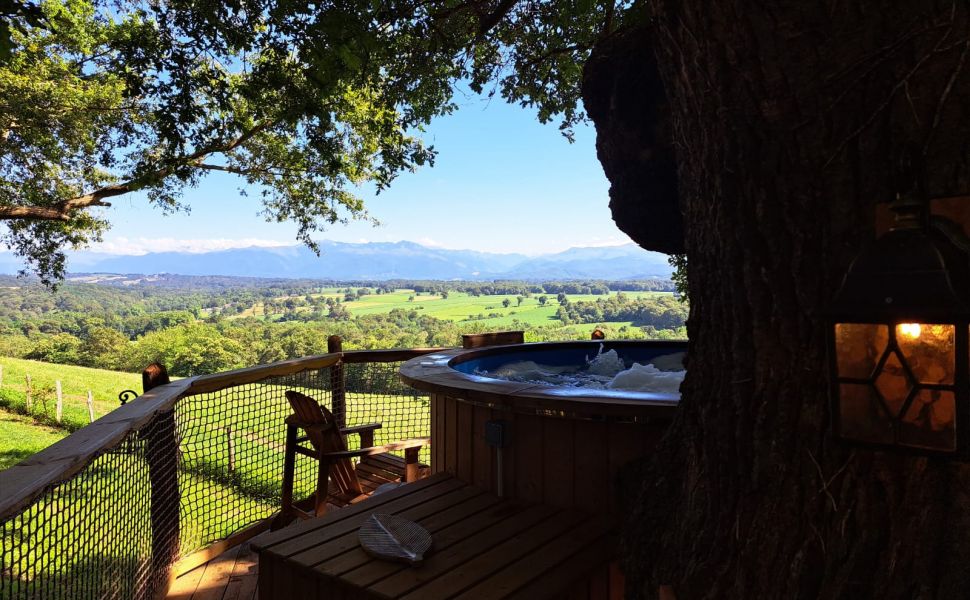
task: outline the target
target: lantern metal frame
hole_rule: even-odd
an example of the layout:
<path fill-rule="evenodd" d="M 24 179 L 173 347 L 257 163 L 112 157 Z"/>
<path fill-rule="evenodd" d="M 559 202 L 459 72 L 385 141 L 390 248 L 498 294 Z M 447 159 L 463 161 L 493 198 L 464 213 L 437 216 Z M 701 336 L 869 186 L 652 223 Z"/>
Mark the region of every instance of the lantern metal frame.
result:
<path fill-rule="evenodd" d="M 831 405 L 832 429 L 837 438 L 852 445 L 970 462 L 970 242 L 958 226 L 939 217 L 929 217 L 925 210 L 926 203 L 906 197 L 893 205 L 897 215 L 896 226 L 867 247 L 853 262 L 828 313 L 828 345 L 830 357 Z M 897 341 L 897 326 L 909 323 L 954 326 L 954 379 L 952 385 L 920 382 Z M 927 448 L 901 441 L 901 431 L 905 418 L 920 391 L 924 389 L 950 391 L 954 394 L 954 423 L 955 447 L 951 450 Z M 861 324 L 887 327 L 887 343 L 868 377 L 848 377 L 840 375 L 836 332 L 837 324 Z M 892 427 L 892 442 L 877 442 L 846 436 L 843 421 L 842 384 L 867 385 L 881 404 L 887 421 Z M 908 387 L 907 396 L 895 416 L 876 382 L 894 353 L 902 367 Z"/>

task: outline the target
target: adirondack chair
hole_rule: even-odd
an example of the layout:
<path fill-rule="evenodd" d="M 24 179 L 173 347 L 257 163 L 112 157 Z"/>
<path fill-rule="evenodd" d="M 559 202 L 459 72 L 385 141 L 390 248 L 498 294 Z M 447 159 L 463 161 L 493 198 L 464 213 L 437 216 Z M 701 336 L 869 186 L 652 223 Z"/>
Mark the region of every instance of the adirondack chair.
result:
<path fill-rule="evenodd" d="M 308 518 L 325 514 L 329 505 L 340 507 L 357 502 L 369 496 L 379 487 L 388 484 L 410 482 L 428 474 L 427 466 L 419 465 L 418 456 L 421 447 L 430 444 L 430 437 L 416 438 L 374 447 L 374 430 L 381 428 L 380 422 L 341 429 L 332 413 L 309 396 L 290 390 L 284 393 L 295 413 L 286 419 L 287 431 L 285 449 L 281 512 L 273 527 L 283 526 L 295 517 Z M 296 457 L 298 453 L 319 461 L 316 491 L 313 497 L 294 503 L 293 492 Z M 348 451 L 345 435 L 360 435 L 361 449 Z M 388 453 L 404 450 L 405 458 Z M 352 461 L 353 457 L 360 459 L 355 467 Z M 299 430 L 306 433 L 299 437 Z M 310 446 L 300 445 L 308 441 Z"/>

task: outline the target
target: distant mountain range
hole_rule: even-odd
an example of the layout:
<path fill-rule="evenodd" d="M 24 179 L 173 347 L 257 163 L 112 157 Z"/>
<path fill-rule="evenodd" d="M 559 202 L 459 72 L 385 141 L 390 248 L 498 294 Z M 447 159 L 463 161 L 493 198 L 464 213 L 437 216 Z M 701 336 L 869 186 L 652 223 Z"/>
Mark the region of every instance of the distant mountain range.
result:
<path fill-rule="evenodd" d="M 201 253 L 163 252 L 135 256 L 77 253 L 69 265 L 74 272 L 153 275 L 163 273 L 186 275 L 231 276 L 349 280 L 428 279 L 442 280 L 511 279 L 534 280 L 569 279 L 669 279 L 672 271 L 664 254 L 647 251 L 633 244 L 605 247 L 576 247 L 559 253 L 531 257 L 519 254 L 505 254 L 436 248 L 405 241 L 393 243 L 346 243 L 323 241 L 320 256 L 302 246 L 272 247 L 253 247 Z M 8 253 L 0 263 L 0 270 L 11 273 L 22 266 Z"/>

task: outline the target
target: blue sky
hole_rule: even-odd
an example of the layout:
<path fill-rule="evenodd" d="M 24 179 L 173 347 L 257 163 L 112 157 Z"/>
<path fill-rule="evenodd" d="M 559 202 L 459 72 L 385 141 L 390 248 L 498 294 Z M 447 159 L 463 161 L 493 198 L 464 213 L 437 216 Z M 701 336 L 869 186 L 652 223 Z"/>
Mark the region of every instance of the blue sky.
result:
<path fill-rule="evenodd" d="M 456 97 L 461 109 L 432 123 L 424 138 L 439 151 L 435 167 L 401 174 L 389 190 L 379 195 L 364 194 L 369 212 L 383 223 L 377 228 L 368 223 L 339 224 L 314 237 L 346 242 L 407 240 L 450 248 L 535 254 L 558 251 L 575 246 L 613 245 L 630 242 L 611 220 L 608 204 L 608 183 L 595 154 L 595 132 L 591 125 L 577 129 L 575 143 L 569 144 L 555 124 L 539 125 L 533 111 L 468 93 Z M 165 216 L 150 207 L 141 193 L 115 198 L 107 214 L 113 225 L 98 251 L 124 254 L 169 250 L 200 250 L 253 245 L 294 245 L 295 226 L 268 222 L 258 215 L 259 201 L 255 194 L 243 198 L 237 192 L 240 180 L 227 174 L 212 174 L 200 186 L 184 193 L 192 213 Z"/>

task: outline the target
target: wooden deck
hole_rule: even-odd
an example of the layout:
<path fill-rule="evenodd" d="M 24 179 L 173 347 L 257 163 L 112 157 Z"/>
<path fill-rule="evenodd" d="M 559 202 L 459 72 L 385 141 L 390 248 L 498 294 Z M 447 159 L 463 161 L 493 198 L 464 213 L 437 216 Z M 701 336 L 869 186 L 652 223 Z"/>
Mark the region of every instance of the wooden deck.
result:
<path fill-rule="evenodd" d="M 250 542 L 231 549 L 208 562 L 178 577 L 173 584 L 166 599 L 171 600 L 257 600 L 258 555 L 251 550 Z M 400 480 L 405 468 L 404 459 L 391 455 L 376 455 L 367 457 L 359 463 L 357 473 L 364 491 L 369 494 L 382 484 Z M 346 503 L 336 504 L 327 502 L 327 514 L 347 507 Z M 296 504 L 305 510 L 313 509 L 313 497 Z M 431 470 L 423 465 L 419 469 L 419 479 L 427 478 Z M 339 491 L 331 481 L 331 498 L 339 497 Z M 268 533 L 263 533 L 253 538 L 251 542 L 257 542 Z"/>
<path fill-rule="evenodd" d="M 605 600 L 623 597 L 623 579 L 612 560 L 616 551 L 616 530 L 610 517 L 500 498 L 442 472 L 318 518 L 301 522 L 279 531 L 264 534 L 252 542 L 260 552 L 260 585 L 264 594 L 282 600 L 302 599 L 313 600 L 442 600 L 455 598 L 485 600 L 515 599 L 520 600 Z M 434 536 L 433 548 L 422 564 L 410 567 L 374 558 L 361 549 L 356 530 L 374 512 L 398 515 L 421 524 Z"/>
<path fill-rule="evenodd" d="M 615 530 L 609 517 L 532 503 L 504 500 L 442 473 L 345 508 L 333 510 L 324 517 L 295 523 L 279 531 L 263 533 L 176 579 L 167 597 L 171 600 L 258 600 L 259 577 L 275 599 L 359 600 L 363 598 L 389 598 L 439 600 L 456 597 L 498 600 L 503 598 L 536 599 L 605 600 L 623 597 L 623 579 L 611 557 L 616 551 Z M 423 565 L 411 568 L 374 559 L 360 549 L 355 531 L 374 510 L 404 516 L 423 524 L 434 536 L 434 549 Z M 258 574 L 256 546 L 263 549 L 264 573 Z"/>
<path fill-rule="evenodd" d="M 167 596 L 167 600 L 255 600 L 257 596 L 257 556 L 250 548 L 249 542 L 228 551 L 209 562 L 179 577 L 172 586 Z"/>

